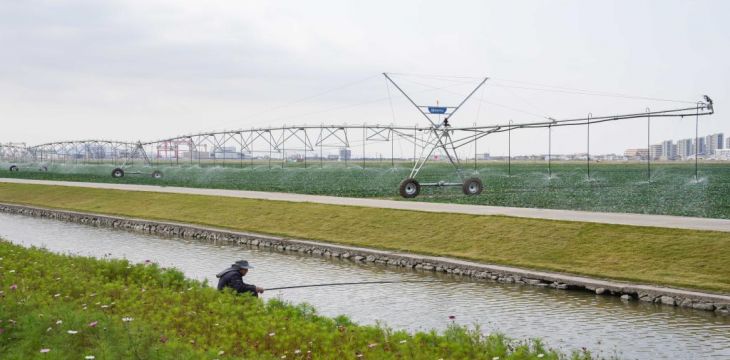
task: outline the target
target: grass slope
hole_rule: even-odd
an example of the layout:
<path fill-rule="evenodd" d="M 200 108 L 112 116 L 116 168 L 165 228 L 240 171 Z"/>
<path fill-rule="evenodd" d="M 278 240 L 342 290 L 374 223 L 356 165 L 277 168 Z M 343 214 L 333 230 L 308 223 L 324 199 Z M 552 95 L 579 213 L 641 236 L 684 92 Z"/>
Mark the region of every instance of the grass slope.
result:
<path fill-rule="evenodd" d="M 558 359 L 566 356 L 543 348 L 539 341 L 512 341 L 499 334 L 486 335 L 452 324 L 444 333 L 427 332 L 409 333 L 372 326 L 359 326 L 342 317 L 332 319 L 319 316 L 307 305 L 294 306 L 275 300 L 264 302 L 250 296 L 237 296 L 230 292 L 222 293 L 199 282 L 187 279 L 178 270 L 160 269 L 154 264 L 131 264 L 124 260 L 103 260 L 54 254 L 47 251 L 13 245 L 0 239 L 0 354 L 3 359 L 49 358 L 54 359 L 357 359 Z M 572 359 L 590 359 L 590 352 L 573 352 Z"/>
<path fill-rule="evenodd" d="M 725 292 L 730 292 L 730 233 L 656 228 L 490 216 L 433 213 L 383 209 L 175 194 L 170 194 L 36 185 L 0 184 L 0 202 L 23 204 L 152 219 L 186 222 L 231 229 L 345 244 L 461 258 L 485 262 L 565 272 L 600 277 Z"/>

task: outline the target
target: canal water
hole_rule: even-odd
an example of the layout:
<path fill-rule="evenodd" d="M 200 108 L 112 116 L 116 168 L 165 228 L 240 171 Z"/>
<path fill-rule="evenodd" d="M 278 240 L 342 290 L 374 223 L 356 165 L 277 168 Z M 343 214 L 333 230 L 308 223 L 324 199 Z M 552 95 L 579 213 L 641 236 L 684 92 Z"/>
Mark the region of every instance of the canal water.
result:
<path fill-rule="evenodd" d="M 267 288 L 295 285 L 342 282 L 418 280 L 440 280 L 433 283 L 409 283 L 307 288 L 264 292 L 263 298 L 278 298 L 295 303 L 306 302 L 316 307 L 320 314 L 331 316 L 344 314 L 361 324 L 380 323 L 396 329 L 418 330 L 443 329 L 453 321 L 471 327 L 478 324 L 484 333 L 499 331 L 513 338 L 542 338 L 549 346 L 567 352 L 585 347 L 598 355 L 634 359 L 682 358 L 707 358 L 730 359 L 730 317 L 717 315 L 713 313 L 637 302 L 624 302 L 615 297 L 599 296 L 584 292 L 558 290 L 522 285 L 482 282 L 441 274 L 317 257 L 194 240 L 161 237 L 16 215 L 0 214 L 0 237 L 18 245 L 43 247 L 55 252 L 98 257 L 126 258 L 134 262 L 152 261 L 166 267 L 177 267 L 189 277 L 216 284 L 215 274 L 238 259 L 247 259 L 256 267 L 246 276 L 247 282 Z"/>

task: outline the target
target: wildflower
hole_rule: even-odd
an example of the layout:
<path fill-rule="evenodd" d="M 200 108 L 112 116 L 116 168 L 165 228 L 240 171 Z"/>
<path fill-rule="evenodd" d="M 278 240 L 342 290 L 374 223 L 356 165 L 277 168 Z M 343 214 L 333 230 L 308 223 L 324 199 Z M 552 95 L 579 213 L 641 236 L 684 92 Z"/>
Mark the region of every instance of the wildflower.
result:
<path fill-rule="evenodd" d="M 84 357 L 86 358 L 84 359 L 91 360 L 95 359 L 95 356 L 92 355 L 88 355 Z"/>
<path fill-rule="evenodd" d="M 373 348 L 377 346 L 379 344 L 375 343 L 370 343 L 372 344 L 368 344 L 368 348 Z"/>
<path fill-rule="evenodd" d="M 286 355 L 283 355 L 279 358 L 283 359 L 286 359 Z"/>
<path fill-rule="evenodd" d="M 14 270 L 9 270 L 9 273 L 14 273 L 17 271 L 13 269 Z"/>
<path fill-rule="evenodd" d="M 17 284 L 13 284 L 10 286 L 10 290 L 16 290 L 17 288 Z"/>
<path fill-rule="evenodd" d="M 93 297 L 97 295 L 96 293 L 93 293 L 88 296 Z"/>
<path fill-rule="evenodd" d="M 68 334 L 72 334 L 73 335 L 78 333 L 78 331 L 72 330 L 68 330 L 67 332 Z"/>
<path fill-rule="evenodd" d="M 48 327 L 46 331 L 46 332 L 50 332 L 52 329 L 52 327 Z"/>
<path fill-rule="evenodd" d="M 500 357 L 496 356 L 491 359 L 493 360 L 499 360 L 499 358 Z"/>
<path fill-rule="evenodd" d="M 61 294 L 60 293 L 56 293 L 55 295 L 54 293 L 54 297 L 60 297 Z"/>
<path fill-rule="evenodd" d="M 357 353 L 356 356 L 358 358 L 362 358 L 363 356 L 363 354 L 359 353 Z"/>
<path fill-rule="evenodd" d="M 130 322 L 134 320 L 134 318 L 130 317 L 123 317 L 122 320 L 124 322 Z"/>
<path fill-rule="evenodd" d="M 64 322 L 61 320 L 57 320 L 56 323 L 58 325 L 62 324 Z"/>
<path fill-rule="evenodd" d="M 40 349 L 40 353 L 47 353 L 51 350 L 48 348 L 42 348 L 44 349 Z"/>
<path fill-rule="evenodd" d="M 451 315 L 447 318 L 449 318 L 449 320 L 455 320 L 455 316 L 453 315 Z"/>
<path fill-rule="evenodd" d="M 219 357 L 220 356 L 226 353 L 225 352 L 225 351 L 222 350 L 218 352 Z"/>
<path fill-rule="evenodd" d="M 165 343 L 169 340 L 168 339 L 166 336 L 162 335 L 159 340 L 161 343 Z"/>
<path fill-rule="evenodd" d="M 272 337 L 276 335 L 274 334 L 276 333 L 272 332 L 267 335 L 270 337 Z"/>
<path fill-rule="evenodd" d="M 536 356 L 539 358 L 541 358 L 545 356 L 543 355 L 545 354 L 541 353 Z"/>
<path fill-rule="evenodd" d="M 408 341 L 406 340 L 402 340 L 398 342 L 401 344 L 404 344 Z"/>
<path fill-rule="evenodd" d="M 294 352 L 294 354 L 300 354 L 301 352 L 301 350 L 300 349 L 296 349 Z"/>
<path fill-rule="evenodd" d="M 105 304 L 100 306 L 102 308 L 107 308 L 110 306 Z"/>
<path fill-rule="evenodd" d="M 96 327 L 98 323 L 98 321 L 94 321 L 90 323 L 87 325 L 90 327 Z"/>
<path fill-rule="evenodd" d="M 151 260 L 145 260 L 144 263 L 146 264 L 150 264 L 151 262 Z"/>

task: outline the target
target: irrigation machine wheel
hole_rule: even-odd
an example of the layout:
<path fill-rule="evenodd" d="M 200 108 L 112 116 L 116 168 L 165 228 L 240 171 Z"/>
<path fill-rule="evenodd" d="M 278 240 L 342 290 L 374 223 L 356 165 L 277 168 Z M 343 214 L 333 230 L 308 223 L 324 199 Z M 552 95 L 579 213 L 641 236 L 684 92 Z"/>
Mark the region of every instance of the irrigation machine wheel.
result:
<path fill-rule="evenodd" d="M 478 195 L 483 191 L 483 186 L 482 181 L 478 178 L 470 178 L 466 180 L 465 179 L 462 189 L 465 195 L 471 196 Z"/>
<path fill-rule="evenodd" d="M 420 184 L 415 179 L 411 178 L 407 178 L 400 183 L 399 190 L 400 195 L 405 198 L 415 198 L 420 192 Z"/>
<path fill-rule="evenodd" d="M 157 170 L 156 170 L 150 175 L 155 179 L 161 179 L 163 176 L 162 172 Z"/>
<path fill-rule="evenodd" d="M 16 165 L 12 165 L 9 167 L 9 171 L 14 172 L 12 171 L 18 172 L 19 170 L 19 169 Z"/>
<path fill-rule="evenodd" d="M 120 178 L 124 177 L 124 170 L 120 168 L 114 168 L 111 174 L 113 178 Z"/>

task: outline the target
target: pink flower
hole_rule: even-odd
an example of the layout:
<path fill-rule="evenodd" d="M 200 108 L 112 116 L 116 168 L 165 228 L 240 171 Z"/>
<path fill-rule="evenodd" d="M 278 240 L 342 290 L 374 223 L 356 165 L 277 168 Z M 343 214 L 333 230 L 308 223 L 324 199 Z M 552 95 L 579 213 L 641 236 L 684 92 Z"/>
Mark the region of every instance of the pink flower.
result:
<path fill-rule="evenodd" d="M 453 315 L 451 315 L 447 318 L 449 318 L 449 320 L 455 320 L 455 316 Z"/>
<path fill-rule="evenodd" d="M 98 321 L 94 321 L 90 323 L 87 325 L 90 327 L 96 327 L 98 323 Z"/>
<path fill-rule="evenodd" d="M 48 348 L 42 348 L 44 349 L 40 349 L 40 353 L 47 353 L 51 350 Z"/>
<path fill-rule="evenodd" d="M 12 284 L 10 287 L 11 290 L 16 290 L 17 288 L 17 284 Z"/>

